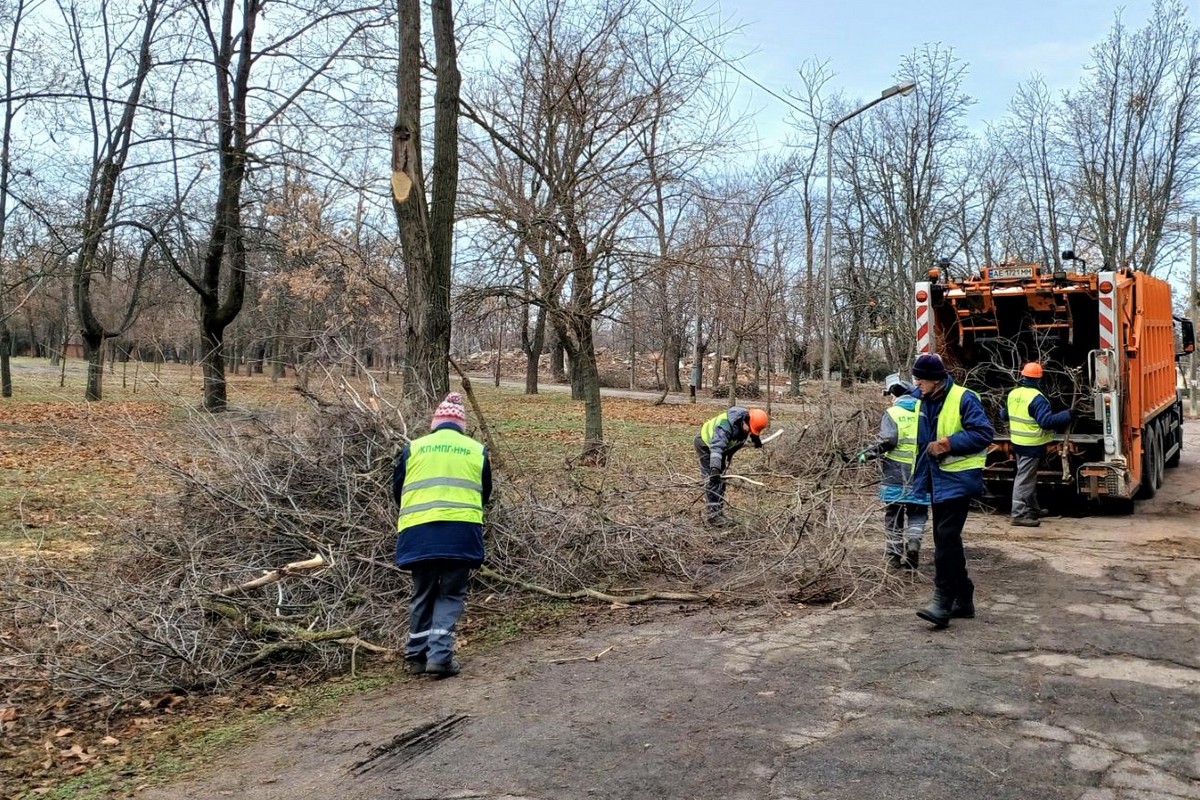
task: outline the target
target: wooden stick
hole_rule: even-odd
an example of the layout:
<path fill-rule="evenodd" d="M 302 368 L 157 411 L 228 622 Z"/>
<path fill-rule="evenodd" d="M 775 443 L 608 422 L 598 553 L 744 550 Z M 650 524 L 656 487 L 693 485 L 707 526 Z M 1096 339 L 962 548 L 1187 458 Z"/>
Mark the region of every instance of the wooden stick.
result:
<path fill-rule="evenodd" d="M 482 411 L 473 392 L 470 380 L 454 359 L 450 358 L 449 363 L 459 375 L 462 388 L 467 397 L 473 412 L 477 419 L 487 447 L 489 452 L 489 458 L 493 466 L 500 466 L 501 460 L 501 455 L 492 436 L 490 427 L 487 423 Z"/>
<path fill-rule="evenodd" d="M 260 577 L 239 585 L 229 586 L 215 593 L 219 596 L 230 596 L 273 583 L 277 582 L 283 578 L 303 571 L 317 569 L 327 565 L 324 557 L 319 554 L 309 559 L 289 563 L 278 569 L 267 572 Z"/>
<path fill-rule="evenodd" d="M 565 599 L 569 600 L 590 598 L 620 605 L 627 605 L 655 601 L 695 602 L 700 601 L 713 601 L 716 595 L 704 595 L 687 592 L 653 591 L 636 595 L 618 596 L 587 588 L 572 592 L 559 592 L 540 586 L 504 576 L 486 567 L 482 567 L 479 574 L 484 577 L 558 599 Z"/>
<path fill-rule="evenodd" d="M 756 486 L 765 486 L 764 483 L 742 476 L 734 474 L 729 474 L 721 476 L 726 479 L 737 479 Z"/>
<path fill-rule="evenodd" d="M 561 664 L 580 661 L 596 662 L 604 655 L 612 650 L 615 646 L 609 646 L 602 651 L 592 656 L 581 656 L 568 658 L 552 659 L 547 663 L 554 664 Z"/>

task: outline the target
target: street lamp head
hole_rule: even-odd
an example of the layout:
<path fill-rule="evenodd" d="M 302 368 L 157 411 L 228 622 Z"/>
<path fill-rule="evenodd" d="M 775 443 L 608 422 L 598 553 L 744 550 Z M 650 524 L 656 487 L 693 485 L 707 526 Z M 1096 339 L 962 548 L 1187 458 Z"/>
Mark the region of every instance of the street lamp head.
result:
<path fill-rule="evenodd" d="M 897 94 L 902 96 L 906 96 L 912 93 L 916 88 L 916 83 L 912 81 L 906 81 L 883 90 L 881 94 L 881 99 L 886 99 Z"/>

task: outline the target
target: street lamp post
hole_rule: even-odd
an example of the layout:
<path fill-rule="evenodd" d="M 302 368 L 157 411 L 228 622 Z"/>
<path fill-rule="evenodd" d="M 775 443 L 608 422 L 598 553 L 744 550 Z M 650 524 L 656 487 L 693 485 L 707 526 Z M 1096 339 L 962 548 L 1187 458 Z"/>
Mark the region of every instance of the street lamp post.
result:
<path fill-rule="evenodd" d="M 832 207 L 833 135 L 839 126 L 877 104 L 894 96 L 905 96 L 913 92 L 916 87 L 915 82 L 909 81 L 888 88 L 882 91 L 879 97 L 854 111 L 831 123 L 827 135 L 827 147 L 824 251 L 824 304 L 822 378 L 826 385 L 830 380 L 830 358 L 832 295 L 831 291 Z"/>
<path fill-rule="evenodd" d="M 1200 321 L 1197 317 L 1197 241 L 1198 234 L 1197 223 L 1197 214 L 1192 214 L 1190 221 L 1191 250 L 1190 255 L 1190 276 L 1188 313 L 1194 329 Z M 1194 348 L 1189 357 L 1189 399 L 1190 413 L 1193 418 L 1197 416 L 1197 357 Z"/>

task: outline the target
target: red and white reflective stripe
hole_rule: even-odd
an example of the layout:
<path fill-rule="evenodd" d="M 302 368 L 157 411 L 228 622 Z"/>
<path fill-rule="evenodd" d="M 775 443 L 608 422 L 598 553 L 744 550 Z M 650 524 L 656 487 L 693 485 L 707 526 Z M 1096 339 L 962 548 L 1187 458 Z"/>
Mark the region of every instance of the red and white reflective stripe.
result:
<path fill-rule="evenodd" d="M 930 290 L 931 284 L 927 282 L 918 282 L 915 286 L 916 295 L 924 294 L 926 300 L 916 300 L 916 342 L 918 354 L 931 353 L 933 349 L 932 332 L 930 316 Z"/>
<path fill-rule="evenodd" d="M 1097 275 L 1100 284 L 1108 283 L 1111 288 L 1108 292 L 1100 291 L 1099 296 L 1099 349 L 1115 350 L 1116 334 L 1115 294 L 1116 282 L 1115 272 L 1102 272 Z"/>

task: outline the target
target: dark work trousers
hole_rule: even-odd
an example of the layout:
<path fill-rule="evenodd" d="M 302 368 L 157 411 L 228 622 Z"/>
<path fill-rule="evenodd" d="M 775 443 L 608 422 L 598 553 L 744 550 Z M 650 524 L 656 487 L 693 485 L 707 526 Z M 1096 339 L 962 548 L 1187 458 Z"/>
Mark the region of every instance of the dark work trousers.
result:
<path fill-rule="evenodd" d="M 931 507 L 932 524 L 935 546 L 935 587 L 945 596 L 951 600 L 960 596 L 967 597 L 973 586 L 968 574 L 962 537 L 962 533 L 971 502 L 970 497 L 961 497 L 933 503 Z"/>
<path fill-rule="evenodd" d="M 695 436 L 694 445 L 699 462 L 701 475 L 705 483 L 705 496 L 708 516 L 711 518 L 720 515 L 723 511 L 725 491 L 725 483 L 723 479 L 718 481 L 710 481 L 711 472 L 710 465 L 711 451 L 699 436 Z M 720 474 L 723 474 L 729 463 L 729 458 L 724 458 Z"/>
<path fill-rule="evenodd" d="M 906 503 L 888 503 L 885 507 L 885 553 L 899 555 L 904 553 L 906 540 L 915 540 L 919 547 L 928 515 L 928 507 L 922 504 Z"/>
<path fill-rule="evenodd" d="M 1036 518 L 1041 510 L 1037 495 L 1037 472 L 1042 456 L 1032 456 L 1016 454 L 1016 468 L 1013 485 L 1011 513 L 1012 517 L 1025 517 Z"/>
<path fill-rule="evenodd" d="M 410 629 L 406 650 L 406 659 L 437 664 L 449 664 L 454 654 L 454 629 L 465 608 L 471 568 L 461 561 L 445 559 L 431 559 L 410 564 L 413 583 L 413 594 L 410 604 Z"/>

